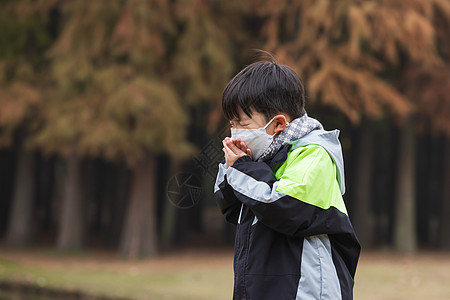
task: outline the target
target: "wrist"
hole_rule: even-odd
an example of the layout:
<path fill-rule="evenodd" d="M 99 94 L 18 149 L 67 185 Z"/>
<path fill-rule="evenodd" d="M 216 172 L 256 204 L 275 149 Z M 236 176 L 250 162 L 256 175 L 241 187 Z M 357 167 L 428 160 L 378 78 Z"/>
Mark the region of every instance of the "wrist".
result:
<path fill-rule="evenodd" d="M 232 165 L 237 164 L 235 163 L 248 162 L 252 161 L 251 157 L 248 155 L 246 154 L 242 156 L 237 159 L 236 160 Z"/>

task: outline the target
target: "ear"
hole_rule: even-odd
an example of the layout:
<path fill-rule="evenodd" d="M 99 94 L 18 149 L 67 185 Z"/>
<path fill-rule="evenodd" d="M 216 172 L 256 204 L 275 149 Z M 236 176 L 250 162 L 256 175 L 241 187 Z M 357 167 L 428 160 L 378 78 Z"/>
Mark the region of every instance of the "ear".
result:
<path fill-rule="evenodd" d="M 284 115 L 280 114 L 281 115 L 277 115 L 274 120 L 275 127 L 274 129 L 274 133 L 278 133 L 284 130 L 286 127 L 288 123 L 286 118 Z"/>

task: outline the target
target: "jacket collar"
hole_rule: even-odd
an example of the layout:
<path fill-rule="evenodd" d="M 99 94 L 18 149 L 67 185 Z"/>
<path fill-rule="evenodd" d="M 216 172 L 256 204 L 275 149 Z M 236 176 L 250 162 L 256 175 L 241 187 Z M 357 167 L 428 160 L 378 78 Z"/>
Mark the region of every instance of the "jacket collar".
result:
<path fill-rule="evenodd" d="M 287 157 L 287 155 L 292 146 L 292 144 L 288 143 L 282 145 L 272 158 L 269 159 L 264 161 L 266 163 L 272 168 L 277 165 L 286 161 Z"/>

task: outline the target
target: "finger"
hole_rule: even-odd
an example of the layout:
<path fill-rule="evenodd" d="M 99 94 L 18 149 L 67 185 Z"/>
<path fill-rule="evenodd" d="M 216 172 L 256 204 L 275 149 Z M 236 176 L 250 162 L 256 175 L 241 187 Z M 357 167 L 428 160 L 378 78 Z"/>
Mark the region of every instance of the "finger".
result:
<path fill-rule="evenodd" d="M 237 139 L 233 139 L 231 142 L 239 149 L 243 151 L 245 150 L 241 148 L 241 142 L 242 142 L 239 138 Z"/>
<path fill-rule="evenodd" d="M 245 152 L 236 146 L 235 143 L 231 142 L 227 142 L 226 144 L 231 151 L 235 154 L 237 155 L 240 154 L 245 153 Z"/>
<path fill-rule="evenodd" d="M 224 143 L 224 149 L 225 155 L 229 156 L 233 155 L 234 156 L 235 154 L 230 148 L 228 144 L 229 143 Z"/>
<path fill-rule="evenodd" d="M 232 140 L 226 140 L 228 141 L 223 141 L 223 145 L 226 150 L 230 152 L 234 153 L 231 147 L 233 146 L 231 145 L 235 145 L 234 144 Z"/>
<path fill-rule="evenodd" d="M 237 139 L 232 139 L 232 141 L 236 147 L 241 149 L 242 150 L 240 146 L 241 140 L 240 138 L 235 138 Z"/>
<path fill-rule="evenodd" d="M 232 158 L 234 155 L 230 149 L 225 145 L 223 149 L 222 149 L 224 153 L 225 162 L 228 167 L 229 167 L 234 163 L 234 159 Z"/>
<path fill-rule="evenodd" d="M 246 151 L 247 155 L 251 157 L 252 159 L 252 152 L 250 148 L 247 148 Z"/>
<path fill-rule="evenodd" d="M 237 145 L 240 144 L 241 140 L 242 139 L 237 138 L 236 139 L 232 139 L 232 142 Z"/>
<path fill-rule="evenodd" d="M 225 146 L 225 158 L 227 165 L 231 166 L 231 165 L 235 164 L 234 163 L 241 155 L 234 153 L 226 144 Z"/>

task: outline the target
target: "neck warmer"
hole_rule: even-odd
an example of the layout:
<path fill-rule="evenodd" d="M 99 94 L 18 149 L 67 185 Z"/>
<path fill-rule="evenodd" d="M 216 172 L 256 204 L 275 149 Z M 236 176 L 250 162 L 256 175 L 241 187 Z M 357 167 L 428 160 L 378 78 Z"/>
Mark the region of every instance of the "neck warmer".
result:
<path fill-rule="evenodd" d="M 267 149 L 261 156 L 257 161 L 263 161 L 272 158 L 281 147 L 283 144 L 297 140 L 306 135 L 312 131 L 318 129 L 324 129 L 320 122 L 315 119 L 310 117 L 306 113 L 301 117 L 297 118 L 291 121 L 282 132 L 278 135 Z"/>

